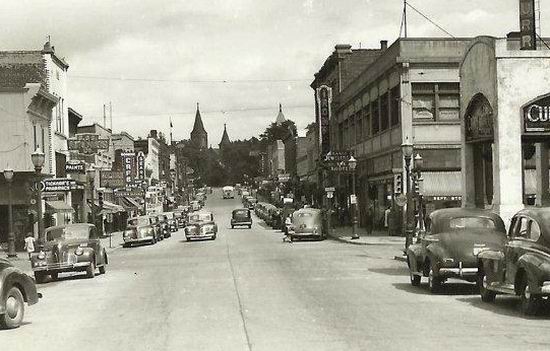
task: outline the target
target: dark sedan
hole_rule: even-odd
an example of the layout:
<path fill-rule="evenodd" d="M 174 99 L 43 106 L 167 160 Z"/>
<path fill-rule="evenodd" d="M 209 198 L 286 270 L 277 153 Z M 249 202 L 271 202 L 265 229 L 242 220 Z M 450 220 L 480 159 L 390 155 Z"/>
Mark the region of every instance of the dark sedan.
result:
<path fill-rule="evenodd" d="M 240 209 L 236 209 L 232 211 L 232 217 L 230 221 L 231 226 L 232 230 L 235 226 L 248 226 L 248 228 L 251 228 L 252 224 L 252 219 L 250 210 L 246 208 L 242 208 Z"/>
<path fill-rule="evenodd" d="M 420 286 L 421 276 L 427 277 L 430 290 L 433 294 L 438 292 L 447 278 L 457 278 L 472 282 L 477 282 L 479 265 L 477 255 L 479 251 L 491 248 L 503 248 L 506 238 L 505 226 L 500 216 L 490 211 L 481 209 L 449 208 L 434 211 L 430 216 L 431 222 L 431 230 L 419 236 L 418 242 L 408 247 L 407 256 L 410 273 L 411 285 Z"/>
<path fill-rule="evenodd" d="M 0 259 L 0 329 L 10 329 L 19 327 L 23 321 L 25 309 L 25 301 L 29 306 L 37 303 L 40 295 L 37 292 L 34 280 L 19 269 L 14 267 L 10 262 L 4 259 Z"/>

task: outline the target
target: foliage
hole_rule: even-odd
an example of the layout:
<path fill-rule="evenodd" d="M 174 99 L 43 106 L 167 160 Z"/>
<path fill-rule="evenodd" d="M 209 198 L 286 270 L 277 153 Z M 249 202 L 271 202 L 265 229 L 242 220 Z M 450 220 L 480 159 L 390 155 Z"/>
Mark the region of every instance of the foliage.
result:
<path fill-rule="evenodd" d="M 260 139 L 264 147 L 272 143 L 277 140 L 285 140 L 289 137 L 297 134 L 297 130 L 294 121 L 288 119 L 279 125 L 274 122 L 260 135 Z"/>

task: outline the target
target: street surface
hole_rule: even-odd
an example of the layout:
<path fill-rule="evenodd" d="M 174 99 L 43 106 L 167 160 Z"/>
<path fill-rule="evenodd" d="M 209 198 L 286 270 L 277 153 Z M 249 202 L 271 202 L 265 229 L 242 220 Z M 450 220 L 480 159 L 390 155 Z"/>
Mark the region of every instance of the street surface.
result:
<path fill-rule="evenodd" d="M 214 241 L 186 242 L 182 230 L 157 245 L 118 249 L 111 253 L 107 274 L 88 279 L 78 276 L 62 275 L 60 281 L 38 285 L 44 296 L 38 304 L 26 309 L 25 324 L 17 330 L 0 331 L 1 350 L 220 350 L 463 350 L 472 349 L 495 350 L 550 350 L 550 312 L 531 319 L 522 317 L 516 309 L 516 298 L 498 297 L 495 305 L 483 304 L 472 285 L 459 283 L 448 286 L 442 295 L 430 295 L 424 283 L 422 288 L 411 288 L 405 263 L 393 260 L 402 246 L 390 245 L 355 246 L 334 241 L 283 243 L 281 233 L 267 228 L 256 219 L 252 229 L 229 229 L 230 210 L 240 206 L 240 200 L 222 200 L 219 190 L 210 195 L 206 207 L 213 210 L 219 227 L 218 238 Z"/>

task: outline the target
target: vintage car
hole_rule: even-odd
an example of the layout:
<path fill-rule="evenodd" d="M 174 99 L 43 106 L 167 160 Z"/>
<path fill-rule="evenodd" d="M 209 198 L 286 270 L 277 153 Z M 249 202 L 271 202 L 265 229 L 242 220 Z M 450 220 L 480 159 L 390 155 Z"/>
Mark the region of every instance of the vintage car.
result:
<path fill-rule="evenodd" d="M 477 254 L 481 264 L 479 275 L 480 294 L 483 301 L 488 302 L 493 302 L 497 294 L 519 295 L 521 299 L 520 309 L 524 314 L 535 314 L 541 306 L 543 298 L 550 296 L 550 208 L 527 208 L 520 211 L 513 216 L 508 234 L 508 239 L 504 247 L 486 248 Z"/>
<path fill-rule="evenodd" d="M 188 206 L 185 206 L 174 210 L 174 217 L 178 225 L 178 228 L 183 228 L 186 226 L 187 220 L 187 214 L 189 210 Z"/>
<path fill-rule="evenodd" d="M 302 208 L 292 212 L 292 222 L 286 230 L 287 234 L 292 242 L 298 238 L 314 238 L 321 240 L 325 238 L 324 230 L 323 229 L 322 210 L 314 208 Z"/>
<path fill-rule="evenodd" d="M 127 224 L 127 229 L 123 233 L 123 241 L 124 239 L 123 247 L 129 247 L 133 245 L 146 243 L 153 244 L 157 243 L 157 239 L 154 226 L 152 223 L 150 216 L 141 216 L 137 217 L 133 217 L 128 219 Z"/>
<path fill-rule="evenodd" d="M 202 206 L 198 200 L 194 200 L 190 202 L 190 207 L 191 211 L 199 211 L 202 207 Z"/>
<path fill-rule="evenodd" d="M 155 237 L 157 242 L 163 240 L 164 238 L 164 234 L 162 226 L 159 218 L 157 214 L 153 214 L 148 215 L 148 216 L 153 227 L 155 231 Z"/>
<path fill-rule="evenodd" d="M 0 258 L 0 329 L 10 329 L 19 327 L 23 321 L 25 309 L 25 302 L 29 305 L 35 304 L 41 296 L 37 291 L 35 283 L 33 279 L 14 266 L 7 260 Z"/>
<path fill-rule="evenodd" d="M 168 227 L 170 232 L 176 232 L 179 228 L 179 224 L 174 212 L 168 212 L 164 213 L 165 216 L 166 214 Z"/>
<path fill-rule="evenodd" d="M 74 271 L 85 271 L 88 278 L 93 278 L 98 267 L 100 274 L 104 274 L 108 263 L 108 259 L 106 251 L 102 245 L 95 225 L 84 223 L 48 227 L 39 239 L 39 252 L 31 255 L 31 265 L 37 282 L 43 282 L 48 275 L 55 280 L 59 273 Z"/>
<path fill-rule="evenodd" d="M 235 226 L 248 226 L 248 228 L 251 228 L 252 224 L 252 219 L 250 210 L 246 208 L 241 208 L 239 209 L 234 209 L 232 212 L 232 217 L 230 221 L 231 226 L 232 230 Z"/>
<path fill-rule="evenodd" d="M 478 270 L 478 259 L 476 255 L 479 250 L 490 249 L 499 249 L 503 247 L 506 239 L 505 225 L 499 215 L 488 210 L 480 209 L 454 208 L 447 208 L 433 211 L 430 216 L 430 230 L 421 234 L 416 242 L 407 248 L 407 261 L 409 269 L 411 285 L 419 287 L 422 276 L 427 277 L 430 291 L 435 294 L 440 291 L 443 283 L 449 278 L 456 278 L 471 282 L 477 282 Z"/>
<path fill-rule="evenodd" d="M 184 229 L 186 238 L 189 242 L 192 239 L 208 239 L 215 240 L 217 235 L 217 225 L 214 221 L 213 213 L 209 212 L 194 212 L 188 214 L 188 224 Z"/>

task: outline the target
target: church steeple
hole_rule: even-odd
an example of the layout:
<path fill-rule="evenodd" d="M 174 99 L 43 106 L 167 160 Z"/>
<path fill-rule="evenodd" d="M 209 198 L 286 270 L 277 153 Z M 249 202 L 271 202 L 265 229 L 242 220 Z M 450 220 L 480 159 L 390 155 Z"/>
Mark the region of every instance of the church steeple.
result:
<path fill-rule="evenodd" d="M 282 111 L 282 104 L 279 103 L 279 111 L 278 115 L 276 119 L 276 125 L 280 126 L 282 124 L 286 121 L 286 119 Z"/>
<path fill-rule="evenodd" d="M 206 149 L 208 146 L 208 140 L 207 133 L 204 127 L 201 116 L 199 107 L 199 103 L 197 101 L 197 107 L 196 112 L 193 129 L 191 132 L 191 140 L 193 144 L 202 149 Z"/>
<path fill-rule="evenodd" d="M 223 148 L 231 143 L 227 131 L 226 125 L 224 122 L 224 129 L 221 140 L 219 144 L 219 149 L 222 150 L 223 150 Z"/>

